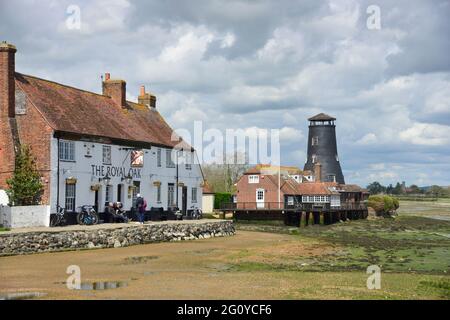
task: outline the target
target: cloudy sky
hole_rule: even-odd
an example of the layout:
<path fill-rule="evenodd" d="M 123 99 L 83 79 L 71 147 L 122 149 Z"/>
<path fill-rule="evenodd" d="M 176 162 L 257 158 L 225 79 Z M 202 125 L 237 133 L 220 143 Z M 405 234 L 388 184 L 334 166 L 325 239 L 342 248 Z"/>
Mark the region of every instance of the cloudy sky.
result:
<path fill-rule="evenodd" d="M 404 180 L 408 183 L 450 185 L 450 1 L 386 0 L 274 1 L 215 0 L 193 1 L 142 1 L 120 0 L 81 1 L 31 0 L 0 0 L 0 39 L 17 45 L 16 71 L 97 92 L 101 91 L 100 74 L 110 72 L 112 77 L 126 79 L 128 99 L 136 99 L 140 85 L 144 84 L 158 96 L 158 109 L 173 127 L 191 129 L 195 120 L 203 121 L 204 128 L 231 129 L 281 129 L 282 164 L 303 166 L 305 158 L 308 117 L 322 111 L 337 117 L 337 134 L 339 155 L 347 181 L 364 185 L 375 180 L 386 184 Z M 368 29 L 368 5 L 378 5 L 381 14 L 380 29 Z M 80 9 L 80 28 L 73 28 L 74 5 Z"/>

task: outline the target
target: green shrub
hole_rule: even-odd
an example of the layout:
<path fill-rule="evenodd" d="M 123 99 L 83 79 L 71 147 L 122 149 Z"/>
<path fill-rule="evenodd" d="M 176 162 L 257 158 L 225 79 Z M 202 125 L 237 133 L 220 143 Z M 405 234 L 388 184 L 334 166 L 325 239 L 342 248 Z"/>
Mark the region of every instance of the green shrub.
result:
<path fill-rule="evenodd" d="M 394 210 L 397 210 L 399 207 L 399 199 L 397 198 L 393 198 L 394 208 Z"/>
<path fill-rule="evenodd" d="M 372 208 L 377 214 L 385 212 L 384 211 L 384 203 L 383 196 L 377 195 L 371 195 L 368 200 L 368 206 Z"/>
<path fill-rule="evenodd" d="M 386 195 L 373 195 L 369 197 L 368 202 L 368 206 L 372 208 L 378 214 L 387 214 L 398 209 L 399 207 L 399 200 L 390 196 Z"/>
<path fill-rule="evenodd" d="M 232 194 L 230 193 L 215 193 L 214 205 L 214 209 L 220 209 L 224 203 L 228 203 L 232 202 Z"/>
<path fill-rule="evenodd" d="M 384 197 L 383 195 L 384 208 L 384 212 L 387 213 L 393 210 L 394 210 L 394 202 L 392 197 L 385 195 Z"/>
<path fill-rule="evenodd" d="M 16 206 L 21 206 L 36 205 L 40 203 L 43 190 L 43 185 L 41 181 L 41 177 L 36 164 L 36 159 L 28 145 L 22 145 L 15 159 L 15 169 L 12 178 L 7 180 L 8 188 L 6 191 L 9 197 L 10 204 Z"/>

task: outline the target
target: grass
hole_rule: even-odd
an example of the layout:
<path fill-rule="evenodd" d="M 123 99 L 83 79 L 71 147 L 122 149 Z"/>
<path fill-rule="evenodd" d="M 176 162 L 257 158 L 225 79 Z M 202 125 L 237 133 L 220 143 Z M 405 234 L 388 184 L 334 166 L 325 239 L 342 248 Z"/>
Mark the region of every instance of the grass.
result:
<path fill-rule="evenodd" d="M 10 229 L 8 228 L 6 228 L 2 226 L 0 226 L 0 232 L 10 231 Z"/>
<path fill-rule="evenodd" d="M 450 299 L 450 222 L 444 219 L 450 215 L 450 202 L 440 200 L 436 202 L 426 202 L 422 203 L 402 201 L 400 215 L 394 218 L 349 221 L 326 226 L 322 225 L 296 228 L 288 227 L 272 222 L 236 222 L 237 230 L 246 230 L 288 234 L 292 235 L 292 245 L 298 244 L 303 246 L 296 254 L 274 249 L 271 254 L 245 251 L 234 254 L 230 259 L 234 261 L 231 270 L 239 272 L 281 274 L 289 274 L 300 279 L 310 273 L 316 273 L 322 276 L 337 274 L 341 277 L 358 278 L 365 274 L 367 267 L 374 264 L 380 266 L 384 278 L 390 279 L 389 287 L 396 288 L 395 295 L 385 293 L 381 296 L 363 293 L 355 296 L 361 298 L 393 298 L 424 297 L 440 299 Z M 316 250 L 312 255 L 307 252 Z M 429 219 L 436 216 L 440 219 Z"/>

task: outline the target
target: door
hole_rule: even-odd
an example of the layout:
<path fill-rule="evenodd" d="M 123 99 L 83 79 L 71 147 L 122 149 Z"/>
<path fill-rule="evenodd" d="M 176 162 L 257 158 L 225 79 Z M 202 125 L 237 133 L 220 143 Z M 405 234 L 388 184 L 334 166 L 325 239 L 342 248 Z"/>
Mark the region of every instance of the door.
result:
<path fill-rule="evenodd" d="M 256 207 L 259 208 L 264 208 L 265 200 L 264 201 L 265 195 L 265 190 L 263 189 L 257 189 L 256 192 Z"/>
<path fill-rule="evenodd" d="M 95 190 L 95 197 L 94 204 L 94 208 L 96 212 L 99 212 L 99 189 Z"/>
<path fill-rule="evenodd" d="M 119 184 L 117 188 L 117 202 L 122 202 L 122 195 L 123 185 L 121 184 Z"/>
<path fill-rule="evenodd" d="M 182 209 L 183 215 L 186 215 L 187 211 L 187 188 L 188 187 L 184 186 L 182 188 Z"/>
<path fill-rule="evenodd" d="M 173 183 L 169 183 L 168 186 L 168 201 L 167 203 L 168 207 L 173 207 L 174 205 L 174 194 L 175 188 L 174 190 L 174 185 Z"/>

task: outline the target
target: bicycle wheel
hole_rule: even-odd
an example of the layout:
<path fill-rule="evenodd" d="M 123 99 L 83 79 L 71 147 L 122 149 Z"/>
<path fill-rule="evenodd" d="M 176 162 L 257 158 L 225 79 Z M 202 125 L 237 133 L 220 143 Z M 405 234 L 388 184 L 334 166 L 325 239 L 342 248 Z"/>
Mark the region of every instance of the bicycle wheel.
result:
<path fill-rule="evenodd" d="M 80 225 L 84 225 L 85 223 L 84 219 L 85 215 L 84 212 L 79 212 L 77 215 L 76 219 L 78 224 Z"/>
<path fill-rule="evenodd" d="M 60 216 L 57 214 L 56 214 L 52 216 L 50 220 L 50 227 L 55 227 L 59 225 L 60 221 Z"/>
<path fill-rule="evenodd" d="M 94 225 L 98 223 L 99 219 L 98 214 L 96 213 L 90 213 L 91 217 L 92 225 Z"/>

